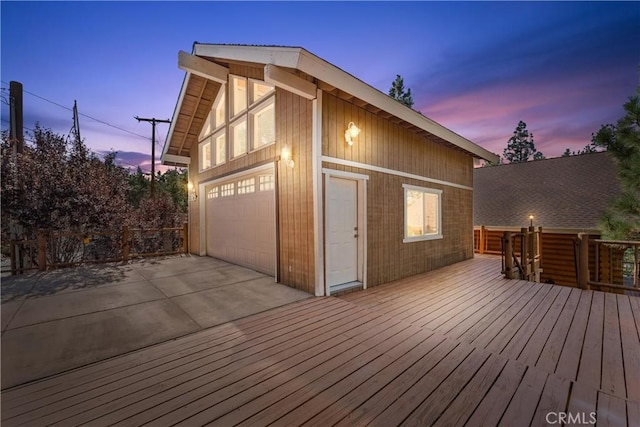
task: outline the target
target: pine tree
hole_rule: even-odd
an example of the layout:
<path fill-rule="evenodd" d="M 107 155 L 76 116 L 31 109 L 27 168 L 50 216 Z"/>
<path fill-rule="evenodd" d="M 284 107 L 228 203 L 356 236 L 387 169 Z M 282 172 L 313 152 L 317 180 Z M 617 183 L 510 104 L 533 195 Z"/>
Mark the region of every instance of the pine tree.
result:
<path fill-rule="evenodd" d="M 536 150 L 533 137 L 533 133 L 529 133 L 526 127 L 526 123 L 520 120 L 513 135 L 508 141 L 507 146 L 503 151 L 505 159 L 510 163 L 516 163 L 525 162 L 532 158 L 536 160 L 544 158 L 544 155 Z"/>
<path fill-rule="evenodd" d="M 619 119 L 616 125 L 609 124 L 603 126 L 592 138 L 593 145 L 605 148 L 608 154 L 615 159 L 622 188 L 622 193 L 612 201 L 600 220 L 604 238 L 615 240 L 640 240 L 640 95 L 629 97 L 629 101 L 624 104 L 625 116 Z"/>
<path fill-rule="evenodd" d="M 391 87 L 388 92 L 389 96 L 410 108 L 412 108 L 414 102 L 411 93 L 411 89 L 409 88 L 405 91 L 403 78 L 398 74 L 396 78 L 392 83 Z"/>

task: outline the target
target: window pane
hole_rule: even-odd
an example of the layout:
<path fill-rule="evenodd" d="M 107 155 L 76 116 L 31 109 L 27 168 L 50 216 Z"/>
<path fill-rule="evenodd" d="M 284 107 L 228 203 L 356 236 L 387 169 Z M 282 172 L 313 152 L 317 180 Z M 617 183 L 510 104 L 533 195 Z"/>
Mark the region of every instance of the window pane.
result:
<path fill-rule="evenodd" d="M 212 166 L 211 161 L 211 140 L 210 137 L 207 141 L 200 144 L 200 170 L 204 170 L 209 168 Z"/>
<path fill-rule="evenodd" d="M 247 80 L 244 78 L 232 77 L 232 100 L 233 106 L 232 108 L 233 116 L 235 116 L 247 108 Z"/>
<path fill-rule="evenodd" d="M 225 96 L 224 91 L 225 89 L 224 86 L 221 90 L 221 94 L 216 101 L 213 107 L 212 116 L 215 122 L 215 127 L 216 129 L 225 123 L 226 116 L 225 115 Z"/>
<path fill-rule="evenodd" d="M 434 234 L 438 233 L 438 194 L 424 193 L 423 197 L 424 199 L 424 227 L 423 234 Z"/>
<path fill-rule="evenodd" d="M 271 144 L 275 142 L 275 105 L 273 101 L 269 101 L 266 105 L 262 107 L 252 115 L 253 119 L 254 138 L 253 140 L 254 148 L 256 148 Z"/>
<path fill-rule="evenodd" d="M 274 176 L 272 175 L 264 175 L 259 177 L 259 191 L 263 191 L 270 190 L 274 189 Z"/>
<path fill-rule="evenodd" d="M 238 183 L 238 194 L 244 194 L 251 193 L 255 192 L 255 178 L 248 178 L 250 179 L 240 180 Z"/>
<path fill-rule="evenodd" d="M 217 136 L 216 140 L 215 161 L 216 164 L 223 164 L 226 160 L 226 142 L 225 135 L 223 132 L 221 135 Z"/>
<path fill-rule="evenodd" d="M 211 115 L 209 114 L 206 118 L 203 126 L 199 136 L 199 140 L 203 139 L 210 134 L 212 130 L 211 123 Z"/>
<path fill-rule="evenodd" d="M 424 192 L 409 190 L 406 193 L 406 237 L 413 237 L 423 235 L 424 220 L 423 209 L 423 200 Z"/>
<path fill-rule="evenodd" d="M 252 82 L 252 88 L 251 103 L 254 103 L 268 94 L 273 90 L 274 90 L 274 86 L 269 85 L 264 83 L 256 82 Z"/>
<path fill-rule="evenodd" d="M 247 153 L 247 123 L 245 118 L 234 124 L 232 126 L 233 158 L 243 154 Z"/>
<path fill-rule="evenodd" d="M 234 183 L 228 183 L 230 184 L 225 184 L 221 186 L 221 195 L 222 197 L 233 196 L 235 191 Z"/>

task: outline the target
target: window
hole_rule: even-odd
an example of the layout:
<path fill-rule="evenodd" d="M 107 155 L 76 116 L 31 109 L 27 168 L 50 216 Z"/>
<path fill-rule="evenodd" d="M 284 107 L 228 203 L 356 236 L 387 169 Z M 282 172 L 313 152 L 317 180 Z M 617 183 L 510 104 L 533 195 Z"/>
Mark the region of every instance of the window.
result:
<path fill-rule="evenodd" d="M 273 175 L 262 175 L 264 176 L 259 176 L 259 191 L 263 191 L 272 190 L 274 189 L 274 184 L 275 184 Z"/>
<path fill-rule="evenodd" d="M 214 187 L 207 190 L 206 197 L 208 199 L 213 199 L 218 198 L 219 194 L 219 190 L 218 187 Z"/>
<path fill-rule="evenodd" d="M 207 169 L 211 168 L 212 164 L 211 157 L 211 142 L 209 138 L 206 141 L 199 144 L 199 161 L 200 171 L 203 171 Z"/>
<path fill-rule="evenodd" d="M 271 97 L 269 101 L 265 102 L 261 106 L 251 113 L 252 126 L 253 130 L 253 139 L 254 149 L 275 143 L 275 98 Z"/>
<path fill-rule="evenodd" d="M 405 220 L 404 243 L 409 242 L 442 238 L 441 209 L 441 190 L 432 189 L 403 184 L 404 192 Z"/>
<path fill-rule="evenodd" d="M 228 183 L 230 184 L 225 184 L 221 186 L 221 196 L 223 197 L 232 196 L 235 194 L 235 190 L 234 183 Z"/>
<path fill-rule="evenodd" d="M 231 101 L 232 107 L 231 109 L 232 117 L 236 117 L 241 113 L 247 108 L 247 79 L 242 77 L 231 76 Z"/>
<path fill-rule="evenodd" d="M 224 130 L 218 131 L 218 133 L 208 137 L 199 144 L 199 153 L 200 157 L 199 168 L 201 172 L 211 168 L 212 167 L 224 163 L 226 159 L 225 155 L 226 151 L 225 135 Z"/>
<path fill-rule="evenodd" d="M 251 104 L 254 104 L 261 99 L 265 97 L 273 92 L 275 88 L 273 86 L 265 84 L 264 82 L 257 81 L 251 80 Z"/>
<path fill-rule="evenodd" d="M 206 118 L 198 139 L 202 140 L 223 126 L 226 120 L 225 109 L 225 86 L 223 85 L 216 98 L 209 113 Z"/>
<path fill-rule="evenodd" d="M 275 143 L 275 87 L 262 81 L 250 79 L 238 76 L 230 76 L 230 106 L 231 120 L 229 132 L 230 136 L 230 154 L 234 158 L 269 145 Z"/>
<path fill-rule="evenodd" d="M 240 180 L 238 183 L 238 194 L 246 194 L 255 192 L 255 178 L 250 178 L 248 179 Z"/>
<path fill-rule="evenodd" d="M 247 145 L 247 123 L 246 118 L 242 118 L 234 123 L 230 126 L 230 133 L 232 137 L 233 157 L 237 157 L 248 152 Z"/>

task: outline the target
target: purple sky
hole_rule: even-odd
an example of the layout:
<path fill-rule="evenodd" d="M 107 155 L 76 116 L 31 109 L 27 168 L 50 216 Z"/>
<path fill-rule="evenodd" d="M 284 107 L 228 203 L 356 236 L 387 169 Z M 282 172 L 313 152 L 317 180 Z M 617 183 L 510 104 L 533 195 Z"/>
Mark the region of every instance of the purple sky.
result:
<path fill-rule="evenodd" d="M 622 114 L 622 104 L 635 92 L 640 81 L 640 3 L 636 2 L 417 2 L 397 3 L 375 2 L 256 2 L 0 2 L 1 26 L 2 129 L 8 129 L 8 81 L 15 80 L 24 84 L 25 127 L 33 128 L 35 122 L 66 135 L 72 125 L 71 107 L 76 99 L 80 112 L 113 126 L 80 115 L 81 134 L 90 148 L 97 152 L 116 150 L 125 164 L 149 163 L 151 124 L 137 122 L 132 116 L 167 118 L 172 116 L 184 74 L 177 66 L 178 50 L 191 51 L 192 42 L 290 45 L 303 47 L 386 93 L 396 74 L 401 74 L 412 91 L 416 110 L 491 151 L 500 154 L 520 119 L 526 122 L 535 139 L 537 149 L 549 157 L 559 157 L 566 148 L 577 150 L 585 146 L 602 124 L 615 122 Z M 158 125 L 158 157 L 169 126 Z M 63 105 L 66 109 L 41 98 Z"/>

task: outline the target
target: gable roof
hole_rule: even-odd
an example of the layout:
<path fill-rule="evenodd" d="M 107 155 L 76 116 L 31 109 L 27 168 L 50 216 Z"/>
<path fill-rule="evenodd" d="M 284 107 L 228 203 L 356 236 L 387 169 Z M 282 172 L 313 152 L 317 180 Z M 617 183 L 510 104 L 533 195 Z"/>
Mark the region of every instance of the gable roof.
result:
<path fill-rule="evenodd" d="M 255 66 L 268 66 L 286 71 L 285 75 L 290 77 L 302 73 L 311 77 L 313 81 L 308 83 L 329 91 L 334 91 L 358 100 L 357 104 L 373 111 L 384 112 L 387 116 L 396 118 L 405 126 L 413 129 L 419 133 L 426 132 L 442 142 L 475 157 L 495 162 L 498 160 L 496 155 L 412 109 L 403 105 L 392 98 L 337 67 L 299 47 L 240 45 L 194 43 L 191 58 L 201 58 L 211 62 L 216 67 L 228 62 L 249 63 Z M 190 147 L 197 142 L 197 137 L 204 117 L 209 111 L 198 111 L 201 99 L 209 99 L 216 90 L 216 82 L 209 80 L 203 75 L 187 71 L 185 76 L 162 155 L 163 164 L 188 164 Z"/>
<path fill-rule="evenodd" d="M 474 225 L 513 227 L 525 227 L 529 225 L 529 215 L 534 215 L 534 227 L 594 230 L 598 228 L 599 219 L 612 198 L 620 193 L 620 186 L 615 161 L 605 152 L 572 156 L 480 168 L 474 169 Z"/>

